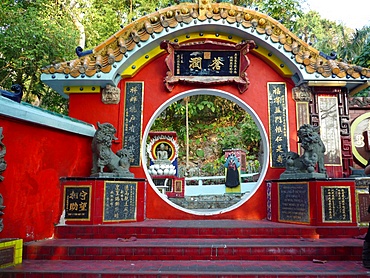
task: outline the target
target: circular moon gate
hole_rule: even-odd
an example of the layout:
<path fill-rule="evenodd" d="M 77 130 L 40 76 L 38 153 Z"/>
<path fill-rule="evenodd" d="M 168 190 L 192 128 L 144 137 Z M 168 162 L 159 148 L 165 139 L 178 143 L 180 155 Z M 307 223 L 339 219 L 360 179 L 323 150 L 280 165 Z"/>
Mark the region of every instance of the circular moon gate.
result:
<path fill-rule="evenodd" d="M 193 90 L 185 91 L 169 99 L 160 106 L 154 113 L 148 122 L 143 135 L 143 138 L 147 138 L 149 134 L 151 127 L 158 116 L 171 104 L 186 97 L 197 95 L 211 95 L 224 98 L 234 102 L 250 114 L 256 124 L 261 136 L 262 148 L 263 146 L 262 163 L 259 178 L 249 194 L 243 196 L 239 202 L 227 208 L 218 210 L 206 211 L 196 211 L 189 209 L 187 209 L 175 204 L 163 196 L 156 187 L 148 171 L 147 165 L 146 144 L 146 140 L 142 140 L 142 158 L 144 171 L 150 185 L 158 194 L 164 200 L 169 204 L 174 207 L 185 212 L 197 215 L 212 215 L 227 212 L 236 208 L 248 201 L 248 200 L 258 189 L 261 185 L 267 172 L 269 152 L 268 140 L 266 131 L 261 121 L 256 113 L 249 105 L 239 98 L 225 91 L 210 89 L 197 89 Z"/>

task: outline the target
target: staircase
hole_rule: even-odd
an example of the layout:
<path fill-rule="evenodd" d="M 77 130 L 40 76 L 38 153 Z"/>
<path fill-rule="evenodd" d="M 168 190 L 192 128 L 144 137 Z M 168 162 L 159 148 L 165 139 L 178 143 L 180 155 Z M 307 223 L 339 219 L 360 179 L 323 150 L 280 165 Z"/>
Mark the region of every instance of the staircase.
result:
<path fill-rule="evenodd" d="M 122 277 L 370 277 L 370 271 L 362 266 L 361 257 L 363 240 L 355 238 L 366 233 L 366 228 L 350 227 L 316 227 L 259 221 L 209 220 L 147 220 L 142 222 L 106 225 L 74 225 L 56 226 L 55 239 L 26 243 L 24 247 L 23 264 L 0 270 L 0 277 L 21 278 L 40 277 L 44 278 L 71 277 L 101 278 Z"/>

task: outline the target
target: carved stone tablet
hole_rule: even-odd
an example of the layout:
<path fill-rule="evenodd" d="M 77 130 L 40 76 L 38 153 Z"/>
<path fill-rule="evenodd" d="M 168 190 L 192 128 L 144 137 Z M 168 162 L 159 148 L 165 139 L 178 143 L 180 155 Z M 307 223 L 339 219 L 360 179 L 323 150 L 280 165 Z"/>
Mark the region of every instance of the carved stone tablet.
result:
<path fill-rule="evenodd" d="M 309 187 L 308 183 L 278 183 L 279 197 L 279 221 L 293 222 L 300 223 L 310 223 L 309 210 Z"/>

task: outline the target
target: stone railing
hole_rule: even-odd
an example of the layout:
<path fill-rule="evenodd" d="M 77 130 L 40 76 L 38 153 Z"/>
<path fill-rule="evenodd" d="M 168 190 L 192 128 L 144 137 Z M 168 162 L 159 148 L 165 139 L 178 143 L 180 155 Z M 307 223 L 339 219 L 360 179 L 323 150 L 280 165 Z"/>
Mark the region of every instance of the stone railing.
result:
<path fill-rule="evenodd" d="M 219 195 L 225 193 L 225 186 L 224 182 L 225 180 L 225 176 L 208 176 L 198 177 L 185 177 L 185 196 L 213 195 Z M 254 186 L 255 186 L 256 182 L 254 182 L 255 178 L 260 173 L 250 173 L 246 174 L 241 174 L 242 183 L 241 184 L 241 193 L 249 193 Z"/>

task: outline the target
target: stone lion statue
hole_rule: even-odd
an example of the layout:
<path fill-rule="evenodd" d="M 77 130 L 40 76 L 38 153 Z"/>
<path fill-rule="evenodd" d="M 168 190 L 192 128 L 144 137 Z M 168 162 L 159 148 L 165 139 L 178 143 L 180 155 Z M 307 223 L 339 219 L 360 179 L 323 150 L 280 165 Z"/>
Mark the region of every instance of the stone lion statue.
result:
<path fill-rule="evenodd" d="M 111 149 L 112 141 L 118 139 L 114 136 L 116 132 L 116 128 L 110 123 L 106 123 L 100 124 L 98 121 L 97 126 L 98 128 L 96 132 L 92 141 L 93 165 L 91 172 L 91 176 L 102 176 L 125 177 L 133 177 L 133 174 L 129 171 L 130 163 L 130 159 L 132 155 L 130 151 L 126 149 L 121 149 L 115 153 Z M 105 168 L 110 174 L 104 172 Z"/>
<path fill-rule="evenodd" d="M 286 171 L 279 178 L 290 178 L 294 179 L 301 178 L 326 178 L 327 174 L 326 169 L 324 165 L 324 160 L 325 146 L 321 139 L 319 135 L 319 127 L 315 127 L 309 124 L 305 124 L 299 128 L 297 133 L 298 137 L 298 143 L 301 143 L 301 147 L 303 148 L 304 152 L 301 156 L 294 152 L 288 152 L 286 155 Z"/>

